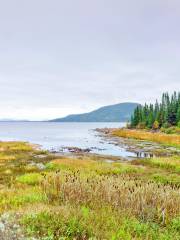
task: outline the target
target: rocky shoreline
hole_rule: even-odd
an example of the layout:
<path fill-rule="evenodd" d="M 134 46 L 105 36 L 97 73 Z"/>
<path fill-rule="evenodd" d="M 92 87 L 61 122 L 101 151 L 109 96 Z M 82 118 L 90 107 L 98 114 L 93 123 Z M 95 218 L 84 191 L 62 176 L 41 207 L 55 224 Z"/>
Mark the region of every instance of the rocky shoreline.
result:
<path fill-rule="evenodd" d="M 100 143 L 102 142 L 106 142 L 107 144 L 111 144 L 120 148 L 124 149 L 124 150 L 133 154 L 133 156 L 129 156 L 124 157 L 120 156 L 115 156 L 115 159 L 130 160 L 136 158 L 146 158 L 166 156 L 171 156 L 175 154 L 180 154 L 178 150 L 172 147 L 163 146 L 163 145 L 154 142 L 150 142 L 143 140 L 132 139 L 128 138 L 118 137 L 113 135 L 113 131 L 118 130 L 115 128 L 97 128 L 93 130 L 96 131 L 98 136 L 100 137 Z M 100 152 L 106 150 L 105 148 L 98 148 L 97 146 L 85 148 L 83 148 L 72 146 L 64 146 L 58 149 L 51 148 L 50 152 L 57 155 L 83 155 L 81 156 L 90 155 L 88 154 L 98 156 L 102 155 L 107 157 L 108 158 L 112 158 L 114 157 L 110 155 L 106 155 Z M 99 153 L 95 153 L 96 149 Z"/>
<path fill-rule="evenodd" d="M 154 142 L 150 142 L 148 141 L 135 139 L 125 138 L 113 135 L 114 130 L 118 130 L 115 128 L 97 128 L 96 130 L 104 139 L 110 143 L 120 147 L 122 146 L 129 151 L 135 153 L 137 158 L 150 158 L 154 156 L 156 157 L 171 156 L 175 154 L 180 154 L 180 151 L 177 149 L 173 147 L 164 146 L 160 144 Z"/>

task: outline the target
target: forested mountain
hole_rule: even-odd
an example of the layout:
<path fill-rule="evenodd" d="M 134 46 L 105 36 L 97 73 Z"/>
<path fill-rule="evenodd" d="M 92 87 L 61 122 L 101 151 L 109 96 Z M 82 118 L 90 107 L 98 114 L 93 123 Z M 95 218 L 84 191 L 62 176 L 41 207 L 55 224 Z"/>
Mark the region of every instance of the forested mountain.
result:
<path fill-rule="evenodd" d="M 175 92 L 171 95 L 167 94 L 169 93 L 165 93 L 162 95 L 162 99 L 160 103 L 157 100 L 155 104 L 151 104 L 149 105 L 145 104 L 144 106 L 139 105 L 134 111 L 134 112 L 131 118 L 131 127 L 146 128 L 152 128 L 157 129 L 161 127 L 163 127 L 180 126 L 180 92 Z"/>
<path fill-rule="evenodd" d="M 130 120 L 131 116 L 132 115 L 134 110 L 139 104 L 135 103 L 127 102 L 128 103 L 123 103 L 107 106 L 102 107 L 98 109 L 88 113 L 74 115 L 70 115 L 64 118 L 60 118 L 52 120 L 50 121 L 55 122 L 124 122 Z"/>

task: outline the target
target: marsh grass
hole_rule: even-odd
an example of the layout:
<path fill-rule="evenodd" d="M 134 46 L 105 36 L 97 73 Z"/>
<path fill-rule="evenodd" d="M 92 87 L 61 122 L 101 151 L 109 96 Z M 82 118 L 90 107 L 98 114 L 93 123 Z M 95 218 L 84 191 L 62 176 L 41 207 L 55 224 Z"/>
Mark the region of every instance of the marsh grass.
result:
<path fill-rule="evenodd" d="M 107 206 L 103 206 L 102 208 L 91 209 L 86 206 L 79 206 L 71 204 L 62 204 L 64 205 L 53 206 L 50 211 L 49 206 L 43 206 L 40 211 L 37 211 L 31 214 L 25 214 L 21 220 L 21 222 L 26 228 L 29 236 L 38 235 L 42 239 L 52 239 L 56 240 L 63 239 L 81 239 L 79 240 L 88 239 L 95 240 L 104 239 L 117 240 L 121 239 L 125 240 L 140 239 L 147 239 L 154 240 L 158 239 L 163 240 L 170 240 L 168 239 L 179 240 L 179 234 L 178 232 L 179 228 L 179 219 L 177 218 L 173 219 L 165 228 L 155 223 L 151 222 L 144 222 L 130 216 L 119 214 L 119 212 Z"/>
<path fill-rule="evenodd" d="M 172 172 L 180 174 L 180 156 L 173 156 L 171 157 L 158 157 L 160 158 L 155 157 L 148 159 L 139 159 L 132 162 L 135 164 L 140 164 L 149 166 L 158 168 L 165 169 Z"/>
<path fill-rule="evenodd" d="M 58 240 L 62 239 L 77 240 L 84 240 L 88 239 L 95 240 L 129 240 L 133 239 L 162 240 L 180 240 L 180 203 L 179 174 L 178 170 L 179 164 L 179 157 L 152 159 L 148 160 L 152 163 L 148 163 L 144 160 L 138 160 L 126 163 L 122 162 L 107 163 L 97 156 L 79 156 L 73 158 L 65 157 L 57 157 L 53 155 L 35 148 L 25 143 L 10 143 L 0 143 L 0 151 L 2 158 L 0 158 L 0 214 L 8 212 L 15 214 L 16 219 L 21 225 L 24 230 L 25 237 L 33 237 L 43 240 Z M 41 170 L 36 167 L 36 163 L 43 163 L 45 169 Z"/>
<path fill-rule="evenodd" d="M 129 164 L 122 164 L 118 162 L 111 163 L 107 163 L 102 161 L 97 161 L 86 159 L 68 158 L 65 158 L 61 159 L 57 159 L 51 162 L 46 165 L 47 169 L 52 170 L 63 170 L 70 171 L 83 170 L 84 173 L 88 174 L 90 173 L 96 175 L 116 175 L 124 173 L 134 173 L 141 170 L 135 166 L 133 166 Z"/>
<path fill-rule="evenodd" d="M 174 147 L 180 148 L 180 135 L 178 134 L 167 134 L 159 132 L 151 132 L 147 130 L 143 130 L 129 129 L 122 128 L 122 129 L 113 130 L 112 135 L 127 138 L 132 138 L 142 140 L 152 141 L 155 142 L 171 146 L 176 146 Z"/>
<path fill-rule="evenodd" d="M 46 177 L 42 183 L 42 189 L 49 200 L 49 202 L 57 201 L 61 203 L 67 202 L 74 203 L 78 205 L 87 205 L 92 208 L 96 206 L 101 207 L 107 204 L 121 212 L 128 212 L 139 219 L 147 221 L 153 221 L 164 224 L 172 218 L 177 216 L 180 211 L 180 192 L 179 187 L 158 185 L 151 181 L 145 182 L 138 179 L 130 175 L 108 176 L 99 176 L 91 178 L 91 176 L 85 177 L 79 171 L 70 173 L 58 173 Z"/>
<path fill-rule="evenodd" d="M 39 187 L 24 187 L 16 186 L 16 188 L 2 189 L 0 192 L 0 214 L 11 210 L 17 210 L 23 206 L 27 204 L 31 204 L 39 202 L 43 202 L 47 199 L 45 199 L 45 195 L 40 191 Z"/>
<path fill-rule="evenodd" d="M 179 186 L 180 188 L 180 175 L 176 174 L 173 174 L 169 173 L 171 174 L 160 173 L 162 174 L 158 173 L 154 173 L 156 174 L 152 174 L 152 175 L 148 177 L 154 181 L 154 182 L 164 184 L 164 185 Z"/>

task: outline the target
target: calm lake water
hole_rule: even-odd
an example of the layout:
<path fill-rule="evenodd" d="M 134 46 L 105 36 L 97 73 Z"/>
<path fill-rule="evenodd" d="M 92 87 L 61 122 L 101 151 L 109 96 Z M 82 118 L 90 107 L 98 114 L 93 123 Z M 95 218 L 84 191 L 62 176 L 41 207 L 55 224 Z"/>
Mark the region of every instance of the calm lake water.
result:
<path fill-rule="evenodd" d="M 17 140 L 23 141 L 27 141 L 31 143 L 40 144 L 43 149 L 53 150 L 57 150 L 57 151 L 63 147 L 93 148 L 91 152 L 95 153 L 111 155 L 125 157 L 131 157 L 135 156 L 135 154 L 126 150 L 126 149 L 122 147 L 116 146 L 101 138 L 96 131 L 93 131 L 93 129 L 100 128 L 109 127 L 107 128 L 121 127 L 125 125 L 125 123 L 63 123 L 41 122 L 0 122 L 0 140 L 10 141 Z"/>

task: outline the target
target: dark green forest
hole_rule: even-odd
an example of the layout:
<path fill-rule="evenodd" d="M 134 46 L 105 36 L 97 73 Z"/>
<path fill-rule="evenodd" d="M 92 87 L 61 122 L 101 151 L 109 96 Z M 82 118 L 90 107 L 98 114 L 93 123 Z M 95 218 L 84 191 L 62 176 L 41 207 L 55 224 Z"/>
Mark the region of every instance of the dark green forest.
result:
<path fill-rule="evenodd" d="M 156 101 L 156 103 L 154 104 L 145 104 L 144 106 L 140 105 L 135 109 L 133 114 L 131 118 L 130 126 L 134 128 L 146 128 L 153 129 L 166 128 L 174 126 L 176 126 L 180 127 L 180 92 L 174 92 L 171 96 L 167 93 L 163 93 L 161 102 Z"/>

